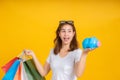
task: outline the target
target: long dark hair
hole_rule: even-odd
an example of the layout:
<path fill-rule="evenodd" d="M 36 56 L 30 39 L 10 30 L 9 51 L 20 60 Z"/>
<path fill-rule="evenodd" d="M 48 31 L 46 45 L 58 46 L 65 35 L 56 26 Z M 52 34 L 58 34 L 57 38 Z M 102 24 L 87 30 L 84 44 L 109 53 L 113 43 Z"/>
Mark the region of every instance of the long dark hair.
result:
<path fill-rule="evenodd" d="M 74 33 L 75 31 L 75 33 L 72 40 L 70 44 L 70 49 L 67 51 L 72 51 L 76 49 L 78 49 L 79 45 L 78 46 L 78 42 L 76 38 L 76 30 L 73 22 L 72 20 L 72 24 L 70 21 L 64 21 L 60 22 L 58 27 L 56 31 L 56 38 L 54 40 L 54 45 L 55 43 L 54 49 L 54 53 L 55 55 L 59 53 L 62 47 L 62 41 L 59 36 L 59 33 L 61 29 L 64 25 L 71 25 L 71 26 L 73 30 Z"/>

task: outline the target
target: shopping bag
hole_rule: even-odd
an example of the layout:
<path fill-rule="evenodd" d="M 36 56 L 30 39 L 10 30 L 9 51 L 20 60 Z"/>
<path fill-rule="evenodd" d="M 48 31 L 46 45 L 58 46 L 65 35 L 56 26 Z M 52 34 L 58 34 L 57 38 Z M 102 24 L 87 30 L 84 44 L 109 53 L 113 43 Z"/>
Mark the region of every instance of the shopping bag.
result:
<path fill-rule="evenodd" d="M 7 63 L 3 66 L 1 67 L 4 72 L 6 73 L 14 62 L 20 58 L 16 57 L 14 58 Z"/>
<path fill-rule="evenodd" d="M 45 80 L 45 77 L 42 77 L 37 70 L 34 63 L 33 59 L 30 59 L 25 61 L 24 60 L 23 64 L 25 68 L 25 70 L 27 74 L 28 80 Z"/>
<path fill-rule="evenodd" d="M 45 77 L 42 77 L 37 70 L 33 60 L 30 56 L 26 56 L 22 51 L 22 54 L 18 57 L 16 57 L 11 60 L 5 65 L 2 67 L 6 73 L 2 79 L 3 80 L 45 80 Z"/>
<path fill-rule="evenodd" d="M 20 63 L 20 60 L 16 60 L 12 65 L 8 71 L 6 73 L 2 79 L 3 80 L 13 80 L 16 72 Z"/>
<path fill-rule="evenodd" d="M 23 64 L 23 60 L 21 63 L 21 80 L 28 80 L 28 78 Z"/>
<path fill-rule="evenodd" d="M 17 71 L 15 75 L 14 80 L 21 80 L 21 67 L 22 63 L 20 61 L 20 65 L 18 67 Z"/>

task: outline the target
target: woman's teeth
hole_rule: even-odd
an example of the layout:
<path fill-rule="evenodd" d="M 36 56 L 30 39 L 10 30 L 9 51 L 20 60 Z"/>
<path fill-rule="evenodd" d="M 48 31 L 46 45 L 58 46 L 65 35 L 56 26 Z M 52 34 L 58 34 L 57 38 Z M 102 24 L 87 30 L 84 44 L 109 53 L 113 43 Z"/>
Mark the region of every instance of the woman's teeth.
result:
<path fill-rule="evenodd" d="M 69 40 L 69 38 L 64 38 L 64 40 Z"/>

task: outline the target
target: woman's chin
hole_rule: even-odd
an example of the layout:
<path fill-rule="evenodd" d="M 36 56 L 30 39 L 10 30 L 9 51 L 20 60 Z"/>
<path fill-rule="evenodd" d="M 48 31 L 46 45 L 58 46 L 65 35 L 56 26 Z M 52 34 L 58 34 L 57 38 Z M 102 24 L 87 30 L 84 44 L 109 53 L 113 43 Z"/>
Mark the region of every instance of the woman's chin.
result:
<path fill-rule="evenodd" d="M 62 43 L 65 45 L 67 45 L 71 43 L 66 41 Z"/>

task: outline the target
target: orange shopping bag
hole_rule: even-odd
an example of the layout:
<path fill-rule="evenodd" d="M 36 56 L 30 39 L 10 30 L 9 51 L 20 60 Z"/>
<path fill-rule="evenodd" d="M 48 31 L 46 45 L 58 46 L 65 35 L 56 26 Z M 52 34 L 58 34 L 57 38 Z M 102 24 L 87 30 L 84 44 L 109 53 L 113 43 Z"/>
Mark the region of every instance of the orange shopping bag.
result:
<path fill-rule="evenodd" d="M 20 63 L 20 64 L 15 75 L 14 80 L 21 80 L 21 69 L 22 63 Z"/>

